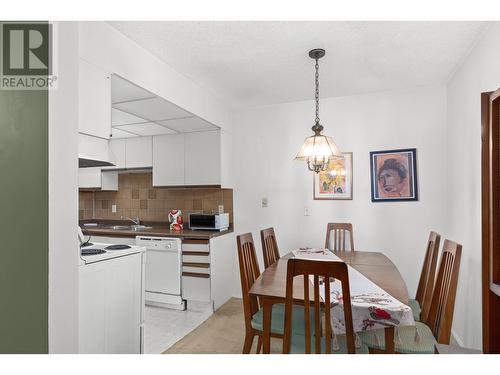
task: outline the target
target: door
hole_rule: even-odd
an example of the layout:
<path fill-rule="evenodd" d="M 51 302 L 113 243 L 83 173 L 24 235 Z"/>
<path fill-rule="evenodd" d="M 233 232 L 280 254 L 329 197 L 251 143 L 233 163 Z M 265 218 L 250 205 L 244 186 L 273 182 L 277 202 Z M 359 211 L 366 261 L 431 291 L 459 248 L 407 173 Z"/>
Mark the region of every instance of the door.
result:
<path fill-rule="evenodd" d="M 500 89 L 493 93 L 483 93 L 481 98 L 482 106 L 482 188 L 482 299 L 483 353 L 500 353 Z"/>

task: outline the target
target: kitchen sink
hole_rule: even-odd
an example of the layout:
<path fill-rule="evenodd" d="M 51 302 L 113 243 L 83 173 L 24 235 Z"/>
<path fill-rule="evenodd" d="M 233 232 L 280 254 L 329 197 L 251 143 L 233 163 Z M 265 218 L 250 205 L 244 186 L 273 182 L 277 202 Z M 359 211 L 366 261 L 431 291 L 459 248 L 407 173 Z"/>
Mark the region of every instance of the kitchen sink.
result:
<path fill-rule="evenodd" d="M 114 226 L 108 227 L 113 230 L 129 230 L 138 231 L 143 230 L 150 229 L 153 227 L 142 225 L 132 225 L 128 226 L 120 225 L 116 225 Z"/>

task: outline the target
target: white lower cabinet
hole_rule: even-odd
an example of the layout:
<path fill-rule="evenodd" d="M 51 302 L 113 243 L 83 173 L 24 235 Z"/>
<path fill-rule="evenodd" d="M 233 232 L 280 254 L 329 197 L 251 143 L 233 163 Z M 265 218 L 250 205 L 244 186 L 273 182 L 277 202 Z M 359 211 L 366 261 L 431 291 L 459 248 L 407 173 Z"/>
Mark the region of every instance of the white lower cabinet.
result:
<path fill-rule="evenodd" d="M 144 313 L 143 309 L 144 303 L 143 257 L 141 253 L 129 255 L 80 266 L 79 275 L 79 353 L 122 353 L 137 354 L 143 352 L 143 340 L 144 328 L 143 319 Z"/>
<path fill-rule="evenodd" d="M 214 237 L 209 240 L 185 240 L 182 244 L 183 265 L 182 270 L 182 298 L 188 301 L 189 308 L 189 301 L 211 302 L 215 311 L 232 297 L 233 291 L 233 269 L 234 235 L 230 233 L 225 235 Z"/>

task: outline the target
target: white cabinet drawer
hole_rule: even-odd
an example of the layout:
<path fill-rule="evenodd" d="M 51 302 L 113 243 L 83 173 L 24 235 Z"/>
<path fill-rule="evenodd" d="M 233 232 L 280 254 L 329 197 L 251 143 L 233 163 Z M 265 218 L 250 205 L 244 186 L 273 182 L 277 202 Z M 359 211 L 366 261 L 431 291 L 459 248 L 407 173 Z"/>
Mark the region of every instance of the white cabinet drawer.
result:
<path fill-rule="evenodd" d="M 196 253 L 194 251 L 192 256 L 189 252 L 184 252 L 182 258 L 183 262 L 192 263 L 210 263 L 210 258 L 209 253 L 206 253 L 206 255 L 197 255 L 199 254 L 203 254 L 200 252 Z"/>
<path fill-rule="evenodd" d="M 183 262 L 182 272 L 193 273 L 206 274 L 210 275 L 210 269 L 209 264 L 206 268 L 205 264 L 199 263 L 200 264 L 192 263 L 188 263 L 188 265 L 187 266 L 185 262 Z M 199 267 L 198 265 L 202 265 L 204 267 Z"/>
<path fill-rule="evenodd" d="M 183 272 L 182 281 L 182 298 L 187 300 L 209 302 L 211 301 L 210 288 L 210 278 L 208 274 L 195 273 L 191 273 Z"/>
<path fill-rule="evenodd" d="M 182 251 L 185 252 L 204 252 L 209 253 L 210 249 L 208 242 L 204 243 L 197 242 L 190 240 L 186 240 L 182 242 Z"/>

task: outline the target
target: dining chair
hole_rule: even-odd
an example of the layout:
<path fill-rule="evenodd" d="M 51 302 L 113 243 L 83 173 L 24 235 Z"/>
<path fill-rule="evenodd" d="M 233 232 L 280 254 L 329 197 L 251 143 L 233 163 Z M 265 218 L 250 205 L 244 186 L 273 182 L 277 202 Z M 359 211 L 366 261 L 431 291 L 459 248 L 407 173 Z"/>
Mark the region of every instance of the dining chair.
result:
<path fill-rule="evenodd" d="M 411 308 L 413 313 L 414 319 L 418 321 L 426 322 L 430 308 L 435 278 L 437 261 L 440 242 L 440 236 L 438 233 L 431 231 L 427 242 L 427 246 L 421 273 L 416 294 L 415 299 L 410 299 L 408 304 Z"/>
<path fill-rule="evenodd" d="M 425 323 L 417 321 L 415 326 L 398 327 L 395 338 L 395 351 L 399 353 L 418 354 L 434 354 L 436 343 L 445 344 L 449 344 L 454 311 L 454 307 L 456 294 L 462 249 L 462 245 L 456 243 L 445 238 L 437 276 L 432 295 L 430 309 Z M 360 336 L 362 340 L 370 349 L 381 350 L 385 350 L 384 334 L 383 330 L 375 330 L 373 331 L 365 331 Z"/>
<path fill-rule="evenodd" d="M 257 297 L 250 295 L 249 291 L 260 275 L 259 265 L 257 260 L 252 233 L 248 233 L 237 236 L 237 243 L 242 293 L 245 325 L 245 336 L 242 354 L 246 354 L 250 352 L 255 336 L 258 337 L 257 353 L 259 353 L 262 347 L 263 325 L 263 312 Z M 282 338 L 284 331 L 284 304 L 277 303 L 272 305 L 271 322 L 271 328 L 270 326 L 271 337 Z M 304 310 L 302 306 L 293 305 L 294 317 L 294 325 L 299 326 L 299 334 L 301 329 L 300 324 L 304 317 Z"/>
<path fill-rule="evenodd" d="M 266 269 L 267 268 L 279 260 L 280 255 L 275 234 L 273 227 L 262 230 L 260 231 L 264 263 Z"/>
<path fill-rule="evenodd" d="M 349 234 L 348 241 L 350 250 L 354 251 L 353 231 L 353 227 L 351 223 L 327 223 L 327 231 L 325 244 L 325 248 L 332 250 L 337 250 L 342 251 L 346 250 L 346 232 L 350 233 Z M 333 231 L 333 244 L 332 241 L 331 235 Z"/>
<path fill-rule="evenodd" d="M 324 352 L 328 354 L 342 354 L 369 353 L 367 346 L 361 343 L 360 348 L 356 348 L 352 314 L 348 272 L 347 265 L 343 262 L 331 262 L 297 259 L 288 259 L 286 285 L 285 314 L 285 329 L 283 343 L 283 354 L 296 353 L 302 353 L 311 354 L 311 350 L 317 354 Z M 320 280 L 329 280 L 335 278 L 341 282 L 342 290 L 342 296 L 346 333 L 342 335 L 337 335 L 333 333 L 331 321 L 331 305 L 330 282 L 324 283 L 325 296 L 323 308 L 321 307 L 320 294 Z M 304 334 L 296 334 L 292 323 L 293 319 L 293 287 L 296 276 L 301 276 L 304 284 Z M 309 287 L 311 275 L 313 279 L 313 298 L 311 302 Z M 311 315 L 315 318 L 312 324 L 314 329 L 311 333 Z M 310 307 L 313 306 L 313 314 L 310 314 Z M 320 327 L 323 320 L 324 330 Z M 324 319 L 320 318 L 324 313 Z"/>

